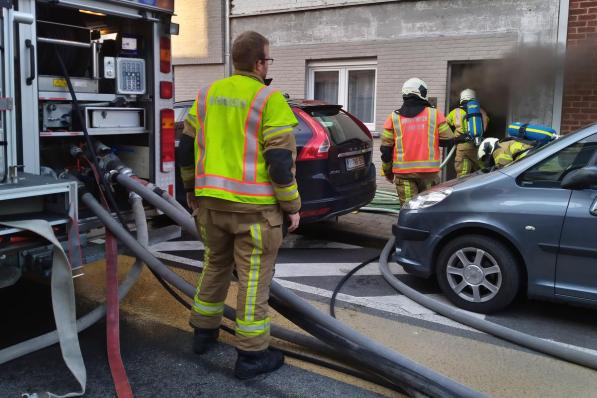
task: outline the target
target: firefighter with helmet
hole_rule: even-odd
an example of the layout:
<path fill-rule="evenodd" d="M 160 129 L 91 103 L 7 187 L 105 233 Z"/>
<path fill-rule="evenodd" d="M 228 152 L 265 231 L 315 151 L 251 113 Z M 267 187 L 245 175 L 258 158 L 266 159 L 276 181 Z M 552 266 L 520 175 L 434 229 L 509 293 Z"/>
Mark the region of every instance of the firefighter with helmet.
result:
<path fill-rule="evenodd" d="M 299 123 L 282 94 L 265 84 L 268 66 L 274 60 L 269 56 L 269 41 L 258 33 L 249 31 L 239 35 L 233 43 L 232 56 L 235 72 L 231 77 L 216 81 L 200 89 L 197 98 L 187 116 L 178 155 L 189 207 L 193 210 L 205 248 L 202 273 L 198 281 L 190 321 L 194 329 L 194 353 L 203 354 L 216 343 L 229 287 L 235 267 L 238 278 L 235 337 L 238 354 L 234 372 L 237 378 L 246 379 L 278 369 L 284 362 L 284 355 L 279 351 L 270 349 L 269 291 L 277 253 L 283 238 L 282 227 L 284 215 L 290 220 L 289 232 L 297 229 L 300 220 L 299 211 L 301 203 L 295 178 L 296 146 L 292 128 Z"/>
<path fill-rule="evenodd" d="M 382 170 L 387 180 L 395 184 L 401 206 L 415 195 L 428 189 L 439 181 L 440 161 L 440 145 L 453 143 L 455 137 L 442 112 L 432 107 L 428 100 L 428 88 L 425 82 L 417 77 L 406 80 L 402 88 L 403 105 L 399 109 L 392 112 L 385 122 L 381 143 Z"/>
<path fill-rule="evenodd" d="M 457 176 L 460 177 L 467 175 L 480 169 L 482 165 L 477 158 L 477 149 L 472 139 L 458 144 L 456 148 L 455 161 L 454 165 L 456 170 Z M 447 121 L 459 138 L 468 138 L 469 134 L 467 124 L 467 112 L 466 108 L 468 101 L 476 100 L 476 92 L 468 87 L 460 93 L 460 97 L 459 106 L 451 111 L 447 117 Z M 483 130 L 486 131 L 489 122 L 489 118 L 485 110 L 480 108 L 483 122 Z"/>
<path fill-rule="evenodd" d="M 517 160 L 522 158 L 528 154 L 529 150 L 535 147 L 534 144 L 522 142 L 518 140 L 510 139 L 500 142 L 498 138 L 490 137 L 482 141 L 478 149 L 478 159 L 484 163 L 485 169 L 490 169 L 494 167 L 499 169 Z"/>

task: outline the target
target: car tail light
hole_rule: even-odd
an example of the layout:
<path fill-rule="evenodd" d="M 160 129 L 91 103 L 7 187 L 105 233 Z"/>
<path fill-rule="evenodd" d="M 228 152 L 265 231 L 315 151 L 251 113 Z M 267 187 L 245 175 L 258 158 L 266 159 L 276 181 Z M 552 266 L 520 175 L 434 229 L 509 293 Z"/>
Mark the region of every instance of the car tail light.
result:
<path fill-rule="evenodd" d="M 332 209 L 328 207 L 323 207 L 325 208 L 321 208 L 309 210 L 300 211 L 300 217 L 304 218 L 320 216 L 329 213 Z"/>
<path fill-rule="evenodd" d="M 370 131 L 362 121 L 351 114 L 347 112 L 345 112 L 366 134 L 371 139 L 373 138 L 371 133 Z"/>
<path fill-rule="evenodd" d="M 160 37 L 160 71 L 163 73 L 171 73 L 171 39 L 168 37 Z"/>
<path fill-rule="evenodd" d="M 173 86 L 172 82 L 168 81 L 161 81 L 160 84 L 160 98 L 165 99 L 171 99 L 173 96 Z"/>
<path fill-rule="evenodd" d="M 313 132 L 313 136 L 305 145 L 298 156 L 297 161 L 315 160 L 328 158 L 328 152 L 330 148 L 330 143 L 328 135 L 324 127 L 316 121 L 309 115 L 301 109 L 295 109 L 296 113 L 301 117 Z"/>
<path fill-rule="evenodd" d="M 169 172 L 175 169 L 175 131 L 174 110 L 170 109 L 164 109 L 160 111 L 161 127 L 161 133 L 160 142 L 161 146 L 160 151 L 161 172 Z"/>

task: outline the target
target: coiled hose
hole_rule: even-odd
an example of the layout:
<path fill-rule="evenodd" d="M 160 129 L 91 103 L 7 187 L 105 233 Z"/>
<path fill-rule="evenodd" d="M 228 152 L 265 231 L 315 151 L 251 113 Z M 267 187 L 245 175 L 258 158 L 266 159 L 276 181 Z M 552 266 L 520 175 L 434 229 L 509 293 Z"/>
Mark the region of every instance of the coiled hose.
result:
<path fill-rule="evenodd" d="M 0 364 L 7 362 L 58 343 L 58 332 L 55 330 L 53 331 L 0 350 Z M 137 230 L 137 239 L 140 245 L 144 246 L 148 246 L 148 230 L 147 223 L 141 197 L 132 193 L 129 197 L 132 207 Z M 139 277 L 143 268 L 143 262 L 137 259 L 118 289 L 118 297 L 120 301 L 126 296 Z M 106 314 L 106 305 L 102 304 L 87 314 L 77 320 L 77 331 L 80 333 L 104 318 Z"/>

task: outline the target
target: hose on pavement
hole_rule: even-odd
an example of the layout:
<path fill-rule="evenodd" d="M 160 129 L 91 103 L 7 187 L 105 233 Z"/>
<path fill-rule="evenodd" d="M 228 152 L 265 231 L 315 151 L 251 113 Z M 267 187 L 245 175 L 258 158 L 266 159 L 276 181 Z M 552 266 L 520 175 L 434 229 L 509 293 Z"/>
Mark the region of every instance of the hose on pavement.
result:
<path fill-rule="evenodd" d="M 444 376 L 438 374 L 404 357 L 357 333 L 340 322 L 322 313 L 273 281 L 270 292 L 270 303 L 272 307 L 311 334 L 336 349 L 341 350 L 355 362 L 360 362 L 391 382 L 398 383 L 411 395 L 420 395 L 432 397 L 478 397 L 482 395 Z M 143 259 L 149 267 L 153 267 L 158 275 L 190 297 L 194 297 L 194 288 L 174 272 L 170 270 L 133 239 L 114 221 L 88 192 L 83 192 L 81 199 L 102 222 L 113 233 L 137 256 Z M 156 194 L 150 192 L 167 204 L 163 209 L 159 204 L 157 208 L 165 212 L 167 208 L 173 219 L 190 220 L 189 216 L 183 214 Z M 123 175 L 118 173 L 117 180 L 131 181 L 128 177 L 118 178 Z M 142 184 L 137 183 L 136 189 L 147 190 Z M 144 193 L 135 191 L 145 198 Z M 226 308 L 225 313 L 234 310 Z M 226 316 L 234 316 L 234 312 Z"/>
<path fill-rule="evenodd" d="M 408 286 L 395 277 L 391 272 L 388 265 L 389 256 L 395 245 L 395 238 L 391 238 L 384 247 L 380 257 L 379 268 L 385 280 L 397 291 L 419 304 L 439 314 L 473 328 L 518 345 L 573 363 L 597 370 L 597 356 L 562 345 L 556 342 L 539 338 L 474 316 L 467 312 L 424 295 Z"/>

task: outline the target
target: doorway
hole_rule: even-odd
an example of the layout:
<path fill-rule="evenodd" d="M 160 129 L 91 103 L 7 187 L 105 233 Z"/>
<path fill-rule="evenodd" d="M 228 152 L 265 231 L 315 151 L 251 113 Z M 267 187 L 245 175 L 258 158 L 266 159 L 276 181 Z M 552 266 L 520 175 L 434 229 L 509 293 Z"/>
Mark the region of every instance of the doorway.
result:
<path fill-rule="evenodd" d="M 454 61 L 448 63 L 448 77 L 446 99 L 446 114 L 459 105 L 459 97 L 462 90 L 468 88 L 474 89 L 481 106 L 487 113 L 490 119 L 487 130 L 483 137 L 505 138 L 510 112 L 510 94 L 508 85 L 503 82 L 503 77 L 500 72 L 502 60 L 478 60 L 476 61 Z M 452 160 L 447 167 L 444 178 L 450 179 L 455 177 L 455 173 Z"/>

